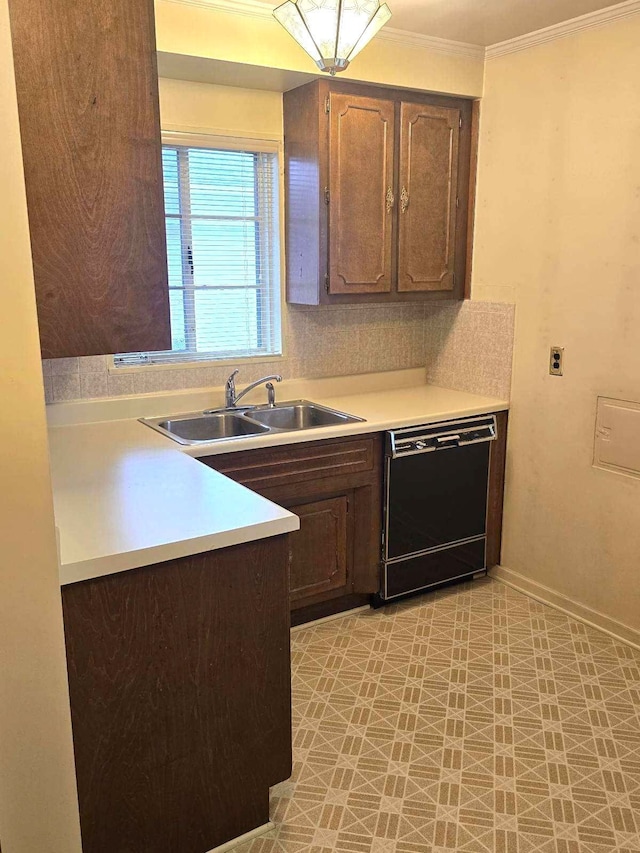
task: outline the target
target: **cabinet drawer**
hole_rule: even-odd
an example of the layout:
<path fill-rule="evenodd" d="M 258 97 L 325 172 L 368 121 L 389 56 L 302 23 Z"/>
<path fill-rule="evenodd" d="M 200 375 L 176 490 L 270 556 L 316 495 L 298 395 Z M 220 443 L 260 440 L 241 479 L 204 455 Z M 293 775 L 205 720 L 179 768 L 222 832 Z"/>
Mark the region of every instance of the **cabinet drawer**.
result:
<path fill-rule="evenodd" d="M 259 492 L 263 489 L 289 484 L 293 482 L 300 483 L 328 477 L 349 475 L 372 471 L 379 465 L 376 450 L 377 444 L 373 436 L 359 436 L 353 439 L 334 439 L 253 450 L 200 458 L 200 461 L 239 482 Z"/>

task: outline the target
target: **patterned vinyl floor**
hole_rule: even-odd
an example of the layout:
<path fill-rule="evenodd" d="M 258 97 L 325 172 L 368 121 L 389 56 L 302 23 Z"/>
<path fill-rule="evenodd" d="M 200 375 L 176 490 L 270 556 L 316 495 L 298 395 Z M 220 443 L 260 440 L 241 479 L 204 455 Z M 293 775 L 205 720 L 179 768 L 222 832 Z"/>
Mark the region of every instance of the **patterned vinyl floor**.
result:
<path fill-rule="evenodd" d="M 376 611 L 365 612 L 293 632 L 294 768 L 292 779 L 272 788 L 271 815 L 277 829 L 236 849 L 237 853 L 452 853 L 603 853 L 640 851 L 640 652 L 489 579 L 451 588 Z"/>

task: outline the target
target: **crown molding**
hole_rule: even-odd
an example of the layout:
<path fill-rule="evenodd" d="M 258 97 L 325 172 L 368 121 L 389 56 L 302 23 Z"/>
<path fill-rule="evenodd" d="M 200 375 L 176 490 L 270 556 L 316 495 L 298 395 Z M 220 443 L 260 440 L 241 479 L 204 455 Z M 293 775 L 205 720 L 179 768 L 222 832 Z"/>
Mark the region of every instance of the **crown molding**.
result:
<path fill-rule="evenodd" d="M 191 5 L 239 15 L 260 18 L 272 18 L 272 7 L 258 0 L 165 0 L 168 2 L 178 3 L 184 5 Z"/>
<path fill-rule="evenodd" d="M 376 39 L 398 43 L 406 47 L 416 47 L 450 55 L 463 56 L 471 59 L 484 60 L 485 50 L 483 46 L 439 38 L 392 28 L 385 27 L 374 37 Z M 259 0 L 163 0 L 168 2 L 191 5 L 241 16 L 267 19 L 277 23 L 273 17 L 272 12 L 275 7 Z"/>
<path fill-rule="evenodd" d="M 605 25 L 612 22 L 640 14 L 640 0 L 626 0 L 624 2 L 599 10 L 517 37 L 491 45 L 486 48 L 486 59 L 488 60 L 523 50 L 569 36 L 578 32 Z"/>
<path fill-rule="evenodd" d="M 399 43 L 405 46 L 412 46 L 451 55 L 464 56 L 468 58 L 484 60 L 485 54 L 485 48 L 480 45 L 455 41 L 392 28 L 385 27 L 374 37 L 377 39 Z"/>

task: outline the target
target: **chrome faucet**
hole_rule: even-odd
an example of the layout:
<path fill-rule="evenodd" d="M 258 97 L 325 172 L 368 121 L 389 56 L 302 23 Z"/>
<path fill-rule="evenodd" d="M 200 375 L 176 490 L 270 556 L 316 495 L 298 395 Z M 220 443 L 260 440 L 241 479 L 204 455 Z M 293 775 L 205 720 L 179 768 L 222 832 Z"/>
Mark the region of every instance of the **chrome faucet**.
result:
<path fill-rule="evenodd" d="M 275 391 L 271 382 L 272 380 L 278 382 L 282 381 L 282 376 L 276 374 L 263 377 L 248 385 L 243 391 L 238 394 L 236 393 L 235 378 L 240 371 L 236 368 L 225 382 L 225 408 L 235 408 L 240 399 L 256 387 L 264 383 L 270 383 L 267 385 L 268 395 L 268 403 L 270 406 L 275 405 Z"/>

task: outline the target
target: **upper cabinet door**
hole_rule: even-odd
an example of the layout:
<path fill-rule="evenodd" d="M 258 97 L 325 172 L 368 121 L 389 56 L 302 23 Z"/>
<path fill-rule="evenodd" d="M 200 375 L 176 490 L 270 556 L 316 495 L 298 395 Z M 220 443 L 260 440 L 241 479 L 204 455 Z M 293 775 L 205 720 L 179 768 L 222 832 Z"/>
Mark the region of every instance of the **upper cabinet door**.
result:
<path fill-rule="evenodd" d="M 68 0 L 9 0 L 27 197 L 42 352 L 44 357 L 78 356 L 171 348 L 153 0 L 85 0 L 79 5 Z"/>
<path fill-rule="evenodd" d="M 458 161 L 460 112 L 456 109 L 422 104 L 402 103 L 400 125 L 400 170 L 398 191 L 399 221 L 398 291 L 451 291 L 454 287 L 454 276 L 456 217 L 456 201 L 458 193 Z"/>
<path fill-rule="evenodd" d="M 329 294 L 389 293 L 392 283 L 393 187 L 394 153 L 394 102 L 351 95 L 332 93 L 330 97 L 329 184 Z"/>

